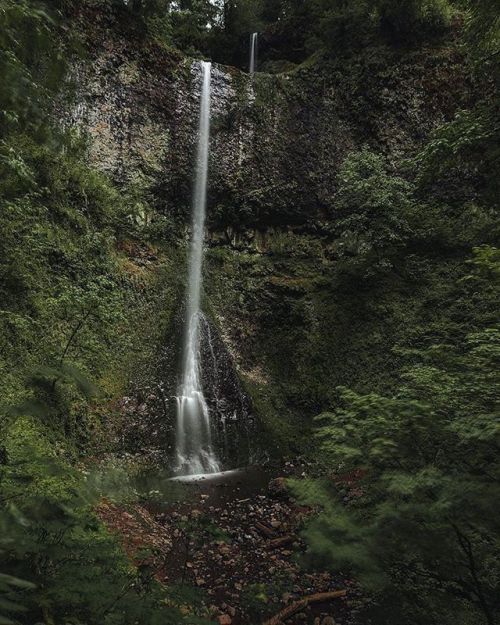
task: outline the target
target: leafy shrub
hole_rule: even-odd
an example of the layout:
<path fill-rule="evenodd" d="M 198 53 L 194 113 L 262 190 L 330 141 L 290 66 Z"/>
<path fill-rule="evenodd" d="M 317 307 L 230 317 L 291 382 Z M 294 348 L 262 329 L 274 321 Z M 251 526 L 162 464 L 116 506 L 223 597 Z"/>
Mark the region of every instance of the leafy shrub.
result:
<path fill-rule="evenodd" d="M 382 156 L 373 153 L 366 149 L 359 152 L 353 152 L 346 159 L 342 165 L 338 175 L 338 188 L 331 200 L 331 212 L 334 219 L 335 249 L 339 259 L 346 271 L 367 277 L 376 273 L 391 271 L 395 257 L 409 236 L 409 218 L 412 205 L 412 186 L 401 177 L 390 174 Z"/>
<path fill-rule="evenodd" d="M 464 343 L 454 343 L 452 335 L 442 343 L 405 351 L 410 364 L 402 371 L 402 381 L 394 395 L 360 394 L 340 388 L 340 406 L 317 417 L 317 438 L 328 479 L 310 483 L 296 483 L 295 488 L 306 502 L 323 505 L 323 510 L 306 531 L 311 556 L 337 569 L 349 568 L 376 597 L 376 604 L 369 607 L 374 621 L 397 624 L 410 621 L 418 624 L 495 623 L 500 615 L 498 592 L 500 581 L 500 546 L 495 503 L 500 496 L 499 485 L 500 466 L 496 451 L 500 434 L 498 414 L 499 396 L 500 329 L 496 325 L 483 326 L 469 333 Z M 483 292 L 491 310 L 499 291 L 498 250 L 484 247 L 477 250 L 471 264 L 471 273 L 461 280 L 462 288 Z M 351 488 L 331 474 L 355 476 Z"/>
<path fill-rule="evenodd" d="M 0 620 L 5 623 L 13 621 L 20 624 L 38 622 L 104 623 L 109 625 L 121 623 L 172 624 L 205 622 L 193 616 L 183 616 L 175 606 L 177 601 L 155 581 L 152 570 L 145 567 L 137 569 L 129 562 L 117 540 L 108 533 L 92 511 L 98 495 L 88 488 L 81 473 L 72 469 L 64 462 L 46 431 L 31 418 L 21 417 L 10 426 L 3 441 L 3 457 L 0 466 L 0 546 L 4 575 L 0 577 Z"/>
<path fill-rule="evenodd" d="M 488 101 L 478 102 L 473 110 L 465 111 L 459 110 L 452 121 L 446 123 L 435 130 L 430 139 L 417 157 L 416 162 L 419 169 L 419 182 L 423 184 L 443 179 L 447 176 L 454 175 L 458 178 L 465 177 L 473 172 L 477 181 L 476 185 L 483 193 L 487 202 L 492 205 L 497 204 L 500 190 L 500 175 L 498 141 L 498 110 Z"/>
<path fill-rule="evenodd" d="M 313 51 L 319 47 L 336 53 L 349 52 L 366 44 L 368 35 L 373 34 L 377 15 L 372 3 L 365 0 L 356 0 L 348 2 L 341 0 L 330 1 L 316 0 L 313 25 L 314 35 L 308 39 L 307 44 L 308 50 Z"/>
<path fill-rule="evenodd" d="M 483 57 L 486 53 L 490 59 L 494 59 L 498 53 L 498 49 L 500 41 L 500 13 L 498 10 L 498 4 L 496 0 L 469 0 L 465 3 L 468 10 L 467 30 L 468 42 L 473 52 Z M 498 64 L 496 64 L 496 71 L 498 71 Z M 485 67 L 489 69 L 487 64 Z"/>

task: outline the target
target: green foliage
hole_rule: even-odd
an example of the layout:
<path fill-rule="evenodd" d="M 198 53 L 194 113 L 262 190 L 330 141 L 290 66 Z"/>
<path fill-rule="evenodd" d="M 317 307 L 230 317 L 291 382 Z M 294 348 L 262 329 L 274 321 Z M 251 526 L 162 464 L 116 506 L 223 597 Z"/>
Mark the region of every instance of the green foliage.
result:
<path fill-rule="evenodd" d="M 107 178 L 86 164 L 86 144 L 77 136 L 54 128 L 47 111 L 52 105 L 48 92 L 40 86 L 36 101 L 42 106 L 28 115 L 21 107 L 17 122 L 9 127 L 0 146 L 0 199 L 3 208 L 0 218 L 2 232 L 0 270 L 0 334 L 2 389 L 2 412 L 14 406 L 31 414 L 35 413 L 69 436 L 84 432 L 87 427 L 89 380 L 97 380 L 110 368 L 115 367 L 115 385 L 122 383 L 123 373 L 117 374 L 116 368 L 124 368 L 123 355 L 130 357 L 134 335 L 129 330 L 129 323 L 135 327 L 139 306 L 148 306 L 145 287 L 124 271 L 117 245 L 118 239 L 141 237 L 146 241 L 156 234 L 139 225 L 136 219 L 137 203 L 135 196 L 116 189 Z M 16 82 L 23 83 L 24 70 L 18 68 Z M 12 33 L 21 27 L 13 22 Z"/>
<path fill-rule="evenodd" d="M 217 60 L 239 66 L 248 71 L 249 45 L 250 34 L 261 30 L 262 26 L 261 15 L 263 4 L 262 0 L 226 0 L 218 3 L 220 11 L 216 17 L 208 41 L 208 51 Z"/>
<path fill-rule="evenodd" d="M 103 4 L 120 16 L 132 16 L 135 27 L 140 29 L 146 37 L 159 43 L 177 47 L 188 54 L 210 56 L 216 61 L 247 68 L 250 33 L 257 31 L 261 34 L 259 46 L 260 65 L 269 68 L 302 62 L 310 55 L 320 52 L 344 56 L 374 42 L 383 42 L 393 45 L 411 45 L 448 33 L 455 12 L 465 17 L 471 50 L 486 52 L 493 57 L 498 47 L 499 23 L 495 0 L 462 0 L 375 0 L 312 0 L 308 2 L 284 0 L 221 0 L 213 3 L 208 0 L 183 0 L 177 3 L 170 0 L 106 0 Z M 74 0 L 60 0 L 61 7 L 74 6 Z M 98 0 L 85 0 L 86 4 L 95 5 Z"/>
<path fill-rule="evenodd" d="M 35 585 L 31 583 L 13 576 L 0 573 L 0 625 L 14 625 L 14 621 L 5 615 L 10 614 L 18 614 L 26 611 L 26 608 L 18 601 L 22 601 L 22 591 L 35 589 Z"/>
<path fill-rule="evenodd" d="M 440 128 L 417 158 L 419 203 L 411 181 L 416 172 L 396 172 L 382 156 L 366 149 L 352 152 L 343 164 L 328 204 L 328 225 L 308 221 L 308 234 L 277 233 L 254 254 L 230 252 L 221 260 L 210 296 L 227 317 L 238 319 L 236 339 L 256 402 L 288 449 L 303 448 L 307 422 L 299 436 L 295 418 L 322 410 L 317 441 L 327 472 L 357 470 L 360 488 L 346 507 L 331 481 L 298 486 L 309 502 L 323 504 L 323 512 L 306 531 L 313 556 L 335 567 L 352 569 L 378 599 L 372 607 L 374 622 L 431 624 L 492 622 L 496 612 L 498 526 L 495 520 L 498 433 L 497 406 L 499 335 L 495 327 L 499 251 L 482 243 L 494 241 L 498 151 L 495 112 L 489 101 Z M 93 514 L 92 507 L 104 487 L 99 477 L 87 480 L 64 461 L 98 423 L 112 420 L 112 405 L 139 359 L 146 369 L 173 305 L 179 258 L 173 253 L 164 266 L 163 298 L 151 295 L 152 273 L 133 261 L 132 248 L 164 241 L 164 230 L 174 231 L 168 217 L 137 226 L 137 204 L 145 199 L 121 189 L 85 165 L 85 145 L 69 134 L 54 131 L 48 113 L 63 67 L 56 12 L 47 13 L 38 2 L 0 0 L 0 69 L 5 79 L 0 101 L 1 118 L 0 368 L 3 401 L 0 458 L 0 541 L 8 568 L 0 580 L 0 608 L 16 622 L 129 623 L 183 623 L 175 607 L 185 601 L 158 586 L 147 569 L 136 570 Z M 371 42 L 414 43 L 445 32 L 451 15 L 448 4 L 440 1 L 314 2 L 195 2 L 87 0 L 90 7 L 106 6 L 127 19 L 150 40 L 246 65 L 249 31 L 261 30 L 261 57 L 282 70 L 319 51 L 341 56 Z M 289 187 L 274 194 L 262 186 L 258 203 L 238 187 L 221 209 L 220 223 L 233 226 L 238 203 L 242 222 L 251 223 L 261 206 L 260 224 L 298 218 L 304 206 L 290 208 Z M 475 53 L 494 55 L 498 24 L 492 2 L 470 3 L 469 36 L 477 35 Z M 428 189 L 455 171 L 456 177 L 480 177 L 479 192 L 467 201 L 440 202 Z M 257 620 L 269 607 L 270 588 L 248 588 L 248 602 Z M 190 542 L 218 538 L 204 518 L 185 529 Z M 283 91 L 283 98 L 273 100 L 276 110 L 297 96 L 284 81 L 269 83 L 271 92 Z M 80 4 L 69 0 L 52 4 L 62 10 L 77 10 Z M 107 444 L 92 437 L 92 453 Z M 462 262 L 473 246 L 477 248 L 469 263 Z M 103 390 L 96 397 L 91 379 Z M 337 393 L 337 384 L 352 386 Z"/>
<path fill-rule="evenodd" d="M 2 88 L 0 96 L 0 135 L 3 140 L 8 133 L 14 129 L 29 126 L 38 131 L 42 112 L 46 106 L 48 93 L 57 86 L 64 64 L 57 46 L 51 37 L 55 24 L 46 6 L 27 0 L 0 0 L 0 73 L 2 77 Z M 0 141 L 0 151 L 3 147 L 3 141 Z"/>
<path fill-rule="evenodd" d="M 368 277 L 380 272 L 389 271 L 393 266 L 394 258 L 405 243 L 410 233 L 409 220 L 412 207 L 412 186 L 401 177 L 390 174 L 382 157 L 366 150 L 351 153 L 343 163 L 338 175 L 338 188 L 331 202 L 331 211 L 334 218 L 335 250 L 345 270 Z"/>
<path fill-rule="evenodd" d="M 323 511 L 306 530 L 312 556 L 321 558 L 335 568 L 351 568 L 362 582 L 378 598 L 372 614 L 388 623 L 399 623 L 411 617 L 415 623 L 456 623 L 456 613 L 466 622 L 493 624 L 499 616 L 498 589 L 500 582 L 499 538 L 496 505 L 500 472 L 497 451 L 500 437 L 499 402 L 500 330 L 493 325 L 468 333 L 464 342 L 454 343 L 453 338 L 418 349 L 403 350 L 409 364 L 402 372 L 402 380 L 394 395 L 360 394 L 347 389 L 339 389 L 340 403 L 336 410 L 317 416 L 319 449 L 326 471 L 340 474 L 339 478 L 296 485 L 297 492 L 309 503 L 322 503 Z M 461 288 L 482 289 L 491 308 L 499 294 L 498 249 L 479 248 L 471 262 L 471 273 L 461 280 Z M 342 475 L 354 475 L 355 489 L 348 492 L 349 504 L 342 506 Z M 425 595 L 425 607 L 419 600 Z"/>
<path fill-rule="evenodd" d="M 269 603 L 269 598 L 265 584 L 259 583 L 254 583 L 245 587 L 242 597 L 242 604 L 244 607 L 245 611 L 251 618 L 260 619 L 269 611 L 268 605 Z"/>
<path fill-rule="evenodd" d="M 109 535 L 92 511 L 97 495 L 86 484 L 81 473 L 71 469 L 62 461 L 45 431 L 31 418 L 20 418 L 12 424 L 4 440 L 4 460 L 0 467 L 0 487 L 2 495 L 0 513 L 2 564 L 8 574 L 0 579 L 0 591 L 3 595 L 0 606 L 17 623 L 45 622 L 114 623 L 185 623 L 204 622 L 193 617 L 184 617 L 176 607 L 176 600 L 156 582 L 151 571 L 144 567 L 137 569 L 128 561 L 116 539 Z M 19 603 L 24 612 L 18 614 Z"/>
<path fill-rule="evenodd" d="M 216 5 L 208 0 L 183 0 L 176 2 L 169 0 L 134 0 L 125 7 L 135 18 L 141 22 L 142 28 L 146 37 L 162 45 L 174 46 L 188 54 L 197 55 L 206 49 L 207 41 L 210 36 L 210 28 L 217 22 L 218 9 Z"/>
<path fill-rule="evenodd" d="M 62 39 L 56 9 L 72 11 L 71 2 L 52 3 L 50 15 L 39 2 L 0 2 L 0 67 L 5 81 L 0 98 L 0 191 L 2 239 L 0 245 L 0 370 L 2 393 L 0 412 L 0 543 L 2 566 L 0 581 L 0 621 L 17 623 L 162 623 L 204 622 L 195 615 L 184 617 L 176 607 L 187 603 L 186 598 L 175 597 L 155 581 L 152 570 L 132 565 L 117 540 L 109 535 L 92 510 L 105 489 L 102 479 L 85 480 L 84 474 L 68 465 L 106 417 L 107 429 L 103 440 L 92 439 L 92 453 L 108 446 L 112 428 L 110 399 L 123 394 L 128 375 L 140 358 L 147 362 L 163 328 L 159 312 L 171 310 L 161 302 L 165 292 L 150 293 L 157 278 L 153 269 L 139 268 L 122 250 L 150 250 L 149 241 L 154 234 L 138 224 L 136 196 L 114 186 L 108 179 L 88 166 L 86 146 L 80 138 L 55 126 L 53 92 L 60 87 L 70 29 Z M 147 326 L 147 337 L 140 336 Z"/>
<path fill-rule="evenodd" d="M 496 0 L 467 0 L 466 5 L 469 12 L 468 17 L 468 31 L 469 43 L 474 52 L 484 59 L 484 55 L 490 55 L 498 57 L 498 53 L 500 44 L 500 17 Z"/>
<path fill-rule="evenodd" d="M 285 574 L 276 574 L 266 584 L 260 583 L 249 584 L 244 589 L 241 600 L 245 611 L 255 622 L 259 622 L 266 617 L 280 610 L 280 603 L 275 599 L 286 593 L 291 593 L 293 589 L 293 582 L 290 577 Z"/>
<path fill-rule="evenodd" d="M 206 45 L 206 41 L 210 34 L 206 26 L 214 24 L 217 12 L 215 5 L 208 0 L 185 0 L 179 3 L 179 10 L 173 12 L 171 17 L 173 32 L 173 40 L 179 48 L 192 54 L 205 49 Z"/>
<path fill-rule="evenodd" d="M 2 367 L 5 372 L 14 362 L 19 373 L 26 375 L 44 361 L 50 366 L 61 368 L 67 355 L 74 361 L 75 351 L 85 342 L 89 360 L 77 364 L 87 373 L 96 373 L 102 364 L 99 360 L 101 351 L 99 336 L 108 336 L 124 319 L 122 311 L 123 293 L 118 290 L 117 264 L 112 255 L 114 232 L 121 227 L 121 209 L 116 192 L 97 174 L 82 165 L 80 150 L 67 143 L 65 151 L 51 145 L 40 146 L 23 137 L 17 137 L 15 164 L 23 164 L 14 168 L 11 160 L 0 165 L 3 175 L 0 191 L 5 208 L 0 219 L 3 232 L 0 267 L 2 304 L 0 342 L 2 346 Z M 26 355 L 26 346 L 30 343 L 37 346 Z M 93 331 L 95 336 L 90 344 L 89 337 Z"/>
<path fill-rule="evenodd" d="M 317 24 L 315 32 L 305 44 L 311 52 L 321 47 L 329 51 L 339 52 L 363 46 L 367 41 L 367 37 L 374 31 L 377 15 L 372 3 L 362 0 L 357 0 L 353 2 L 346 2 L 342 0 L 331 2 L 324 0 L 317 0 L 314 4 Z"/>
<path fill-rule="evenodd" d="M 378 0 L 371 2 L 364 0 L 314 0 L 310 2 L 264 1 L 253 20 L 253 27 L 261 21 L 262 36 L 262 60 L 265 67 L 271 67 L 270 61 L 285 60 L 301 63 L 309 54 L 321 52 L 337 56 L 348 56 L 360 48 L 376 41 L 383 41 L 390 44 L 413 44 L 444 34 L 450 26 L 452 11 L 448 0 Z M 243 19 L 239 32 L 249 32 L 249 28 Z"/>
<path fill-rule="evenodd" d="M 483 101 L 471 111 L 458 111 L 454 120 L 438 128 L 417 158 L 417 162 L 419 166 L 419 180 L 422 185 L 441 179 L 445 176 L 454 173 L 459 176 L 471 171 L 475 172 L 487 201 L 493 204 L 498 201 L 500 171 L 499 162 L 500 152 L 498 138 L 498 110 L 488 101 Z"/>

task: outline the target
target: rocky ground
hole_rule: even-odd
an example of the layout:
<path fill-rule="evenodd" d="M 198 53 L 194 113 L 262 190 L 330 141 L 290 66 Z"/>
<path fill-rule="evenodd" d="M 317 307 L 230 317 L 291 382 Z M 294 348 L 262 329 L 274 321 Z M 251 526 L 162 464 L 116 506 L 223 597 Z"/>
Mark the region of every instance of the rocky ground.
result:
<path fill-rule="evenodd" d="M 357 593 L 351 580 L 332 576 L 329 572 L 310 572 L 302 568 L 300 554 L 306 549 L 298 534 L 303 521 L 313 511 L 293 501 L 287 490 L 284 478 L 269 479 L 269 474 L 261 469 L 227 475 L 217 479 L 195 481 L 183 485 L 182 496 L 175 502 L 138 505 L 127 509 L 103 501 L 98 512 L 109 528 L 120 533 L 127 551 L 133 559 L 153 569 L 155 575 L 162 583 L 197 587 L 201 593 L 210 615 L 218 625 L 259 625 L 285 609 L 289 613 L 268 623 L 294 625 L 349 625 L 352 621 L 350 606 Z M 312 602 L 300 601 L 311 596 L 345 590 L 337 596 L 316 596 Z M 149 550 L 147 558 L 142 555 L 145 548 Z"/>

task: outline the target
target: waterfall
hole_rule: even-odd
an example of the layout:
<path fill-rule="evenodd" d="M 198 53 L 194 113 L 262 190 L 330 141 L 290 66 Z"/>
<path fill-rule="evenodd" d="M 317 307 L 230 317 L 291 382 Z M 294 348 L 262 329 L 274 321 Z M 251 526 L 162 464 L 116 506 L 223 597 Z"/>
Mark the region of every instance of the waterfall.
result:
<path fill-rule="evenodd" d="M 192 213 L 192 239 L 190 251 L 187 296 L 187 310 L 183 352 L 183 366 L 182 381 L 177 401 L 177 422 L 176 437 L 177 473 L 191 475 L 217 472 L 220 468 L 212 447 L 212 435 L 209 409 L 203 393 L 201 379 L 200 326 L 201 313 L 200 306 L 200 293 L 201 289 L 208 166 L 210 119 L 211 63 L 201 62 L 202 84 L 199 123 L 199 130 Z"/>
<path fill-rule="evenodd" d="M 257 51 L 258 33 L 256 32 L 250 35 L 250 50 L 249 73 L 253 74 L 255 70 L 256 63 Z"/>

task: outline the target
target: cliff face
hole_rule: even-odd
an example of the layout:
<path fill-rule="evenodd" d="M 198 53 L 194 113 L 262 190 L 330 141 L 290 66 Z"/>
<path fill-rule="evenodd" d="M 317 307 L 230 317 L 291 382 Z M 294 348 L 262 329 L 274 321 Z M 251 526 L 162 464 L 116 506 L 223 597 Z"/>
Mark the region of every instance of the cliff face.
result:
<path fill-rule="evenodd" d="M 210 219 L 214 230 L 219 227 L 267 229 L 271 225 L 305 224 L 328 216 L 339 166 L 348 152 L 366 145 L 387 156 L 396 169 L 403 158 L 413 155 L 434 127 L 452 118 L 457 109 L 469 106 L 470 84 L 463 58 L 453 45 L 404 52 L 374 47 L 353 58 L 312 63 L 289 74 L 276 75 L 256 74 L 253 79 L 236 69 L 215 65 L 212 77 L 212 134 L 210 164 Z M 77 98 L 70 114 L 71 122 L 90 132 L 90 158 L 122 184 L 136 185 L 138 189 L 154 191 L 156 208 L 171 215 L 186 217 L 189 213 L 192 165 L 197 126 L 199 71 L 198 64 L 173 52 L 109 37 L 93 43 L 88 57 L 73 70 Z"/>
<path fill-rule="evenodd" d="M 344 384 L 366 390 L 388 385 L 396 363 L 390 349 L 405 335 L 405 328 L 426 300 L 414 285 L 401 289 L 383 282 L 375 286 L 335 285 L 335 261 L 324 238 L 324 225 L 335 220 L 334 201 L 339 167 L 349 152 L 366 147 L 384 155 L 394 170 L 417 152 L 432 130 L 471 103 L 471 86 L 467 66 L 453 43 L 405 52 L 374 47 L 353 58 L 308 63 L 288 74 L 249 76 L 236 69 L 214 65 L 212 75 L 212 124 L 208 210 L 210 248 L 206 265 L 206 310 L 216 323 L 256 409 L 279 440 L 293 441 L 293 417 L 313 414 L 330 406 L 336 385 Z M 164 214 L 175 237 L 182 241 L 190 214 L 191 184 L 199 104 L 199 65 L 173 52 L 103 33 L 94 38 L 87 58 L 76 65 L 72 74 L 76 89 L 68 120 L 90 135 L 89 156 L 94 165 L 110 174 L 121 185 L 133 189 L 145 207 L 145 220 Z M 173 358 L 167 366 L 169 392 L 175 387 Z"/>

